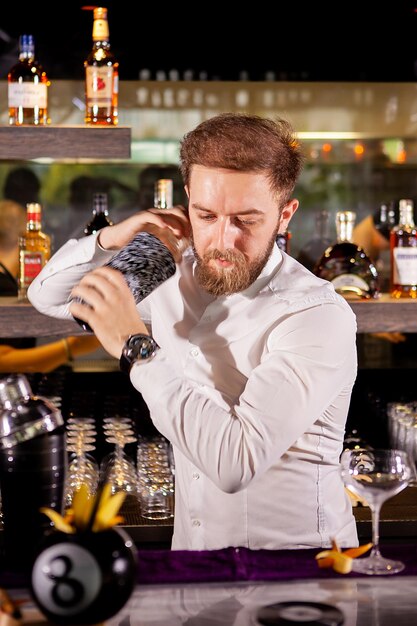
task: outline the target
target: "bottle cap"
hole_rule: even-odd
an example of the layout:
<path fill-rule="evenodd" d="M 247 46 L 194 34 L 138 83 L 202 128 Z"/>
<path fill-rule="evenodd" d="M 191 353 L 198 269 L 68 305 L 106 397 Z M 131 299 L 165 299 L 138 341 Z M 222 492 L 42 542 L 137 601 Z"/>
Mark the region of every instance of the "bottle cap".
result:
<path fill-rule="evenodd" d="M 93 209 L 97 212 L 103 212 L 108 210 L 108 198 L 106 193 L 94 193 L 93 196 Z"/>
<path fill-rule="evenodd" d="M 27 222 L 33 222 L 40 223 L 41 221 L 42 208 L 40 204 L 38 203 L 28 203 L 26 204 L 27 214 Z"/>
<path fill-rule="evenodd" d="M 29 34 L 22 34 L 19 38 L 19 48 L 21 51 L 28 52 L 34 52 L 34 39 L 33 35 Z"/>
<path fill-rule="evenodd" d="M 94 19 L 102 19 L 106 20 L 107 18 L 107 8 L 103 7 L 94 7 L 93 11 Z"/>
<path fill-rule="evenodd" d="M 399 202 L 399 208 L 402 209 L 410 207 L 411 207 L 412 210 L 414 208 L 414 204 L 412 199 L 400 199 Z"/>
<path fill-rule="evenodd" d="M 350 223 L 354 223 L 356 219 L 356 213 L 353 211 L 338 211 L 336 215 L 336 220 L 340 222 Z"/>
<path fill-rule="evenodd" d="M 95 19 L 107 19 L 107 8 L 105 7 L 100 7 L 93 5 L 86 5 L 81 7 L 82 10 L 93 11 L 94 20 Z"/>
<path fill-rule="evenodd" d="M 173 183 L 172 179 L 158 179 L 155 184 L 154 193 L 154 207 L 164 209 L 172 208 L 173 204 Z"/>
<path fill-rule="evenodd" d="M 26 205 L 27 211 L 28 213 L 32 213 L 41 214 L 41 205 L 38 203 L 27 203 Z"/>

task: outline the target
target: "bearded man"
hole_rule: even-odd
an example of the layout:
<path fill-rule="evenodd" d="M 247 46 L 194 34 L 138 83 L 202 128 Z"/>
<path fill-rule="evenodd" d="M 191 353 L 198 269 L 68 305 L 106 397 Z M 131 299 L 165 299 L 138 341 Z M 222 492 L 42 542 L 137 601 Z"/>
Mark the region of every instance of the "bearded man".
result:
<path fill-rule="evenodd" d="M 292 195 L 304 160 L 291 125 L 283 119 L 271 120 L 246 114 L 224 114 L 208 119 L 186 134 L 181 144 L 180 166 L 188 199 L 188 208 L 144 211 L 79 241 L 70 240 L 48 263 L 29 289 L 30 301 L 43 313 L 65 318 L 74 316 L 88 323 L 106 350 L 120 360 L 134 387 L 142 394 L 157 430 L 172 443 L 175 460 L 175 510 L 172 548 L 198 550 L 240 546 L 256 549 L 328 547 L 334 537 L 341 546 L 357 545 L 356 524 L 340 477 L 339 462 L 351 394 L 357 371 L 355 318 L 350 307 L 329 282 L 319 279 L 275 245 L 276 234 L 285 231 L 299 203 Z M 143 230 L 159 235 L 178 260 L 176 273 L 137 305 L 121 272 L 102 265 Z M 181 257 L 175 244 L 180 238 L 189 238 L 190 245 Z"/>

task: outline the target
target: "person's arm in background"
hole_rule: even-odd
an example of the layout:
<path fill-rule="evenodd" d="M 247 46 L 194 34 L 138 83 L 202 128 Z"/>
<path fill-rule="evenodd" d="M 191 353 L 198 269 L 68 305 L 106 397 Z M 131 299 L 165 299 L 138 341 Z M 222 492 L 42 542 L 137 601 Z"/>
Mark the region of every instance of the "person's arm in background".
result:
<path fill-rule="evenodd" d="M 374 220 L 372 215 L 369 215 L 356 225 L 353 231 L 353 240 L 358 246 L 362 247 L 374 263 L 378 260 L 381 251 L 389 249 L 389 242 L 378 230 L 375 226 Z"/>
<path fill-rule="evenodd" d="M 72 336 L 39 346 L 24 349 L 12 347 L 8 345 L 0 345 L 0 372 L 5 373 L 35 372 L 46 373 L 51 371 L 60 366 L 71 362 L 74 358 L 93 351 L 100 347 L 100 343 L 94 335 L 86 336 Z"/>

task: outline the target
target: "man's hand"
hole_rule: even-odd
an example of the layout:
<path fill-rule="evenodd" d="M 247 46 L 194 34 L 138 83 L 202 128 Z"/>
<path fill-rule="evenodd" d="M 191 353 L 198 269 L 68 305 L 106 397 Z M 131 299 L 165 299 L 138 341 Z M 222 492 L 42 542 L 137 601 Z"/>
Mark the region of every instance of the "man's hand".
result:
<path fill-rule="evenodd" d="M 169 249 L 177 262 L 181 257 L 179 250 L 178 241 L 184 238 L 188 238 L 190 234 L 190 225 L 184 207 L 175 207 L 171 209 L 153 209 L 139 212 L 123 221 L 117 224 L 103 228 L 100 232 L 98 240 L 101 246 L 106 249 L 112 250 L 121 248 L 128 244 L 135 236 L 138 232 L 148 232 L 159 238 Z"/>
<path fill-rule="evenodd" d="M 148 330 L 139 315 L 134 298 L 121 272 L 108 267 L 100 267 L 85 275 L 77 286 L 73 288 L 71 296 L 83 299 L 83 303 L 73 301 L 70 306 L 70 311 L 72 315 L 88 323 L 92 330 L 107 352 L 116 358 L 120 358 L 123 346 L 129 335 L 140 333 L 148 334 Z"/>

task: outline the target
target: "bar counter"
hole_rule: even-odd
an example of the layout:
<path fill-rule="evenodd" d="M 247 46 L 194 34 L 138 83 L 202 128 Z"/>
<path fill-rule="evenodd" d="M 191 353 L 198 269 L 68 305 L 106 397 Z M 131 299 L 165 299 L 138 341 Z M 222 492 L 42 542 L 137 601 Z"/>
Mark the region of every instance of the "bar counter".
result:
<path fill-rule="evenodd" d="M 319 569 L 314 557 L 318 550 L 250 550 L 243 548 L 230 548 L 222 550 L 194 552 L 161 550 L 138 550 L 137 584 L 129 601 L 114 617 L 107 621 L 107 625 L 174 626 L 178 624 L 213 626 L 246 626 L 258 624 L 256 614 L 261 607 L 279 602 L 318 602 L 337 607 L 344 615 L 344 625 L 354 626 L 415 625 L 417 621 L 417 544 L 386 544 L 381 547 L 384 556 L 400 559 L 407 565 L 403 573 L 391 576 L 340 575 L 329 569 Z M 4 574 L 0 576 L 1 584 L 7 585 L 13 598 L 26 600 L 21 606 L 24 624 L 47 623 L 29 598 L 27 590 L 18 588 L 19 580 Z"/>

